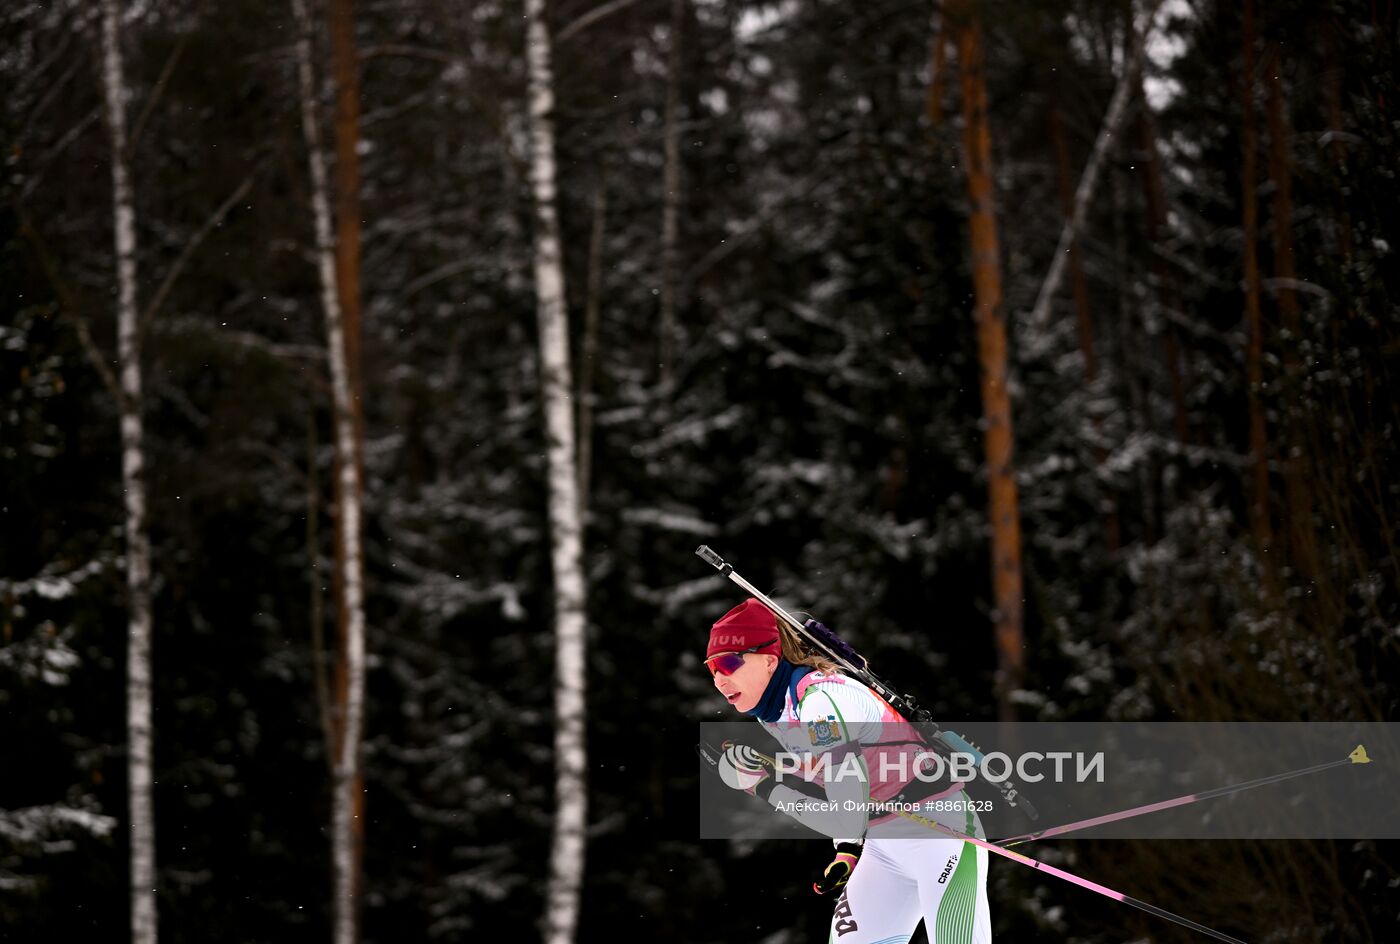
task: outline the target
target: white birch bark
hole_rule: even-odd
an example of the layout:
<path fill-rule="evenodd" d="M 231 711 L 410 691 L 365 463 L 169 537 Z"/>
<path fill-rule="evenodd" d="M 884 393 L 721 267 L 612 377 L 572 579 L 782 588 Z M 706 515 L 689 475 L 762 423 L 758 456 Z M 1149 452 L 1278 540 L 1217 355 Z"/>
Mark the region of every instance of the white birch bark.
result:
<path fill-rule="evenodd" d="M 556 804 L 544 931 L 546 944 L 570 944 L 575 938 L 584 863 L 587 802 L 585 781 L 584 700 L 585 587 L 581 557 L 581 537 L 567 315 L 556 200 L 556 170 L 552 121 L 553 99 L 550 39 L 544 16 L 544 0 L 525 0 L 529 81 L 530 179 L 535 203 L 534 261 L 541 358 L 541 384 L 547 442 L 550 522 L 556 644 L 555 712 Z"/>
<path fill-rule="evenodd" d="M 1139 82 L 1138 76 L 1144 52 L 1160 3 L 1152 4 L 1144 20 L 1144 27 L 1136 32 L 1118 84 L 1108 106 L 1098 135 L 1075 192 L 1072 214 L 1065 224 L 1052 258 L 1051 266 L 1042 284 L 1028 322 L 1034 326 L 1048 325 L 1050 302 L 1058 292 L 1067 265 L 1070 247 L 1079 234 L 1095 191 L 1102 166 Z"/>
<path fill-rule="evenodd" d="M 125 104 L 128 95 L 120 46 L 118 0 L 102 0 L 102 78 L 111 149 L 117 286 L 117 326 L 121 397 L 120 420 L 126 528 L 126 564 L 129 610 L 127 695 L 128 777 L 129 784 L 131 933 L 134 944 L 155 944 L 157 937 L 155 826 L 152 793 L 152 763 L 150 546 L 148 534 L 143 450 L 142 381 L 136 283 L 136 246 L 134 208 L 128 168 Z"/>
<path fill-rule="evenodd" d="M 338 490 L 343 588 L 347 621 L 347 693 L 338 739 L 333 740 L 333 803 L 332 848 L 334 884 L 334 939 L 337 944 L 353 944 L 356 936 L 357 912 L 354 843 L 357 799 L 354 795 L 361 757 L 365 657 L 360 487 L 357 457 L 359 452 L 353 418 L 345 335 L 337 290 L 336 265 L 326 170 L 317 119 L 315 87 L 311 50 L 311 20 L 304 0 L 290 0 L 298 29 L 297 60 L 302 126 L 307 147 L 319 283 L 326 324 L 336 448 L 335 456 Z"/>

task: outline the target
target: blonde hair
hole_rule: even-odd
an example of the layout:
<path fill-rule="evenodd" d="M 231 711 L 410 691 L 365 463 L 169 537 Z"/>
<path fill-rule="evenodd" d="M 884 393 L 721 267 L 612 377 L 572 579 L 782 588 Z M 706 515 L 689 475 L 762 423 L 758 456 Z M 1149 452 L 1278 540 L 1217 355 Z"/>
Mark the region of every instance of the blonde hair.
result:
<path fill-rule="evenodd" d="M 839 666 L 832 659 L 808 646 L 791 627 L 779 620 L 778 628 L 782 658 L 794 665 L 810 666 L 821 672 L 831 674 L 839 671 Z"/>

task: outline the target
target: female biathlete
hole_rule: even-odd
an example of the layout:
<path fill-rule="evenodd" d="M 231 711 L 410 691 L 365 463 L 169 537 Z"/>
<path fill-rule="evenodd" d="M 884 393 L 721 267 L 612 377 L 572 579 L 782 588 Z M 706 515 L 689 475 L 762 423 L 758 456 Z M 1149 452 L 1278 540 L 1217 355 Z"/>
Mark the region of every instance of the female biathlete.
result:
<path fill-rule="evenodd" d="M 805 648 L 798 637 L 757 599 L 748 599 L 712 625 L 705 659 L 716 688 L 737 711 L 756 718 L 782 747 L 771 758 L 747 746 L 727 744 L 713 761 L 726 785 L 752 794 L 833 839 L 837 853 L 813 883 L 817 893 L 840 892 L 831 924 L 830 944 L 906 944 L 922 918 L 931 944 L 989 944 L 991 937 L 987 899 L 987 851 L 939 833 L 895 808 L 984 839 L 974 806 L 958 783 L 945 778 L 930 784 L 912 774 L 924 751 L 915 730 L 868 686 L 839 672 L 835 664 Z M 779 771 L 792 771 L 800 763 L 799 775 L 819 788 L 805 791 L 789 786 L 796 774 L 779 783 Z M 825 793 L 821 801 L 813 802 L 812 792 Z"/>

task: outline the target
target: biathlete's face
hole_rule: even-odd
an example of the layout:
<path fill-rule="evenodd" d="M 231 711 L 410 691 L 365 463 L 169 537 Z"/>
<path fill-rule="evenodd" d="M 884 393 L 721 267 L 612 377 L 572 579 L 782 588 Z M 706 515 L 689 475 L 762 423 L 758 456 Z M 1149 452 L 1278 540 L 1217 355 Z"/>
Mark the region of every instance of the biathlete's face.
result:
<path fill-rule="evenodd" d="M 738 712 L 751 711 L 761 698 L 779 660 L 777 656 L 772 654 L 747 653 L 742 655 L 743 664 L 727 674 L 723 671 L 733 663 L 718 656 L 706 663 L 713 676 L 715 687 Z"/>

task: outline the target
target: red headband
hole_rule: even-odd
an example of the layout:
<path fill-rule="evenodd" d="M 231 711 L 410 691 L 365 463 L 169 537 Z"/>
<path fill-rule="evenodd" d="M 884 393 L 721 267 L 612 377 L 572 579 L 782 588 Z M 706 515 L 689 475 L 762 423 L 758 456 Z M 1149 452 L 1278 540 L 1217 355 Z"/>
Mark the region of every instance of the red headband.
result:
<path fill-rule="evenodd" d="M 765 606 L 756 599 L 751 598 L 732 609 L 712 626 L 706 653 L 706 659 L 718 653 L 740 652 L 771 641 L 771 645 L 765 645 L 757 651 L 761 653 L 781 654 L 777 617 Z"/>

